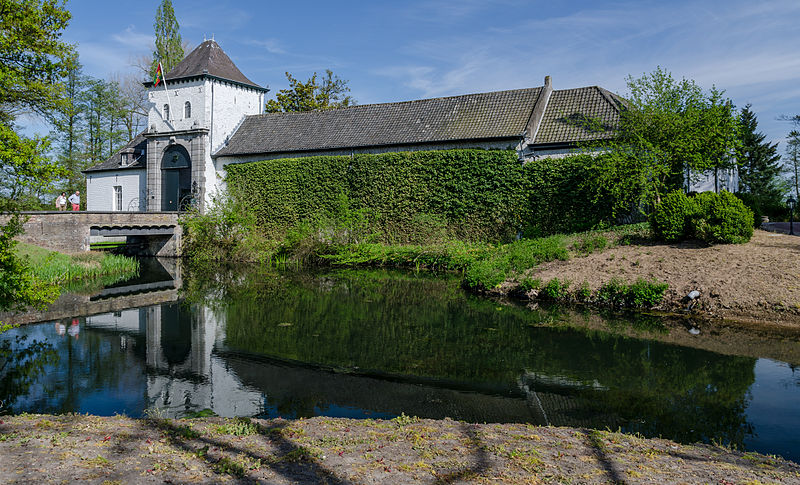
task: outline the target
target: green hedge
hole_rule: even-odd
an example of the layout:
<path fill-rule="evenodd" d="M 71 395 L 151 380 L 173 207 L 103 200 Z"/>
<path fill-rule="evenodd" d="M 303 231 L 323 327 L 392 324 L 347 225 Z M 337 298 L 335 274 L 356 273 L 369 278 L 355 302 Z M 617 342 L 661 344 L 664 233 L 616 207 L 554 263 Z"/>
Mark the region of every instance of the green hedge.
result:
<path fill-rule="evenodd" d="M 328 156 L 282 159 L 227 166 L 227 180 L 234 196 L 250 201 L 257 214 L 259 225 L 273 235 L 281 235 L 285 229 L 300 222 L 328 217 L 338 218 L 347 213 L 365 211 L 372 230 L 391 242 L 413 242 L 406 237 L 432 222 L 446 224 L 453 235 L 467 240 L 507 238 L 514 234 L 520 225 L 520 207 L 524 206 L 524 180 L 522 167 L 514 151 L 484 150 L 449 150 L 366 154 L 350 156 Z"/>
<path fill-rule="evenodd" d="M 730 192 L 724 191 L 720 193 L 706 192 L 690 197 L 679 190 L 666 195 L 656 207 L 651 216 L 651 225 L 656 236 L 668 242 L 674 242 L 689 239 L 698 239 L 710 244 L 719 243 L 743 243 L 749 241 L 753 232 L 754 213 L 739 199 Z"/>
<path fill-rule="evenodd" d="M 329 218 L 338 220 L 357 212 L 379 241 L 395 243 L 426 243 L 434 235 L 442 233 L 464 240 L 509 241 L 522 230 L 526 236 L 537 236 L 588 229 L 609 218 L 611 201 L 598 197 L 589 189 L 592 176 L 587 154 L 557 159 L 545 159 L 521 164 L 514 150 L 452 150 L 401 152 L 347 156 L 323 156 L 272 160 L 227 166 L 227 181 L 233 195 L 254 209 L 259 226 L 270 236 L 282 237 L 287 229 L 305 221 Z"/>

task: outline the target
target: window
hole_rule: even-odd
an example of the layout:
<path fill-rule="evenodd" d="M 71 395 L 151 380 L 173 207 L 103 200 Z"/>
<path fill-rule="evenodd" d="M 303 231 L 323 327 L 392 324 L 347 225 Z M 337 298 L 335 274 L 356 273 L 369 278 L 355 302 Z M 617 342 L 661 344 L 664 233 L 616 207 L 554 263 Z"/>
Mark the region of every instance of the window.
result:
<path fill-rule="evenodd" d="M 122 186 L 113 186 L 113 200 L 112 202 L 113 206 L 112 211 L 122 211 Z"/>
<path fill-rule="evenodd" d="M 164 104 L 163 109 L 164 118 L 165 120 L 169 120 L 170 118 L 169 106 L 168 104 Z"/>
<path fill-rule="evenodd" d="M 184 118 L 187 119 L 191 117 L 191 105 L 189 101 L 185 102 L 184 111 Z"/>

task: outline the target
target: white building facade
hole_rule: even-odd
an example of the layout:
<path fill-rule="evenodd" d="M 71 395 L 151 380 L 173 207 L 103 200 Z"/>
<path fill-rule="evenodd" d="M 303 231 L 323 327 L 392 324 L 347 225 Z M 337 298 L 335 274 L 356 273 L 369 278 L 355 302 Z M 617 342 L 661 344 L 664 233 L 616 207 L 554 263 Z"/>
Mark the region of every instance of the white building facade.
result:
<path fill-rule="evenodd" d="M 262 114 L 267 89 L 255 84 L 243 75 L 214 40 L 204 42 L 189 54 L 156 85 L 147 82 L 149 104 L 147 129 L 108 160 L 84 171 L 87 177 L 87 209 L 91 211 L 178 211 L 192 206 L 202 210 L 213 199 L 220 182 L 211 155 L 224 144 L 246 116 Z"/>

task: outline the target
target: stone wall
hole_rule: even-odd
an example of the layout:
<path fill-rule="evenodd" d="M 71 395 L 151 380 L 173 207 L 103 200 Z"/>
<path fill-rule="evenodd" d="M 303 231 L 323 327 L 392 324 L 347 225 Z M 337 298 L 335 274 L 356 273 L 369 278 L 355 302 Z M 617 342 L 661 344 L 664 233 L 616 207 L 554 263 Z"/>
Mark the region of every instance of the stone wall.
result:
<path fill-rule="evenodd" d="M 171 226 L 175 228 L 174 236 L 165 238 L 163 235 L 155 246 L 156 256 L 175 257 L 180 255 L 182 229 L 178 222 L 178 214 L 173 212 L 154 213 L 150 212 L 74 212 L 68 211 L 54 212 L 28 212 L 22 213 L 27 219 L 23 227 L 25 232 L 17 237 L 18 240 L 57 251 L 74 253 L 88 251 L 90 243 L 90 232 L 92 227 L 107 226 Z M 5 224 L 10 217 L 6 215 L 0 215 L 0 224 Z"/>

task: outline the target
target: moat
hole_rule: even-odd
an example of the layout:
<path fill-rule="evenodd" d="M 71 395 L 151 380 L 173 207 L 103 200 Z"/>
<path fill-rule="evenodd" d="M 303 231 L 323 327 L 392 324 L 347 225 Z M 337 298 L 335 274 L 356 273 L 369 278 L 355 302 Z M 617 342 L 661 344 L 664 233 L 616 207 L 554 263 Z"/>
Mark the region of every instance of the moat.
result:
<path fill-rule="evenodd" d="M 368 270 L 309 273 L 245 270 L 229 270 L 200 274 L 184 274 L 170 263 L 151 259 L 142 278 L 89 294 L 62 297 L 61 307 L 29 318 L 47 320 L 25 325 L 0 335 L 0 407 L 3 413 L 85 413 L 109 415 L 185 417 L 208 409 L 221 416 L 391 418 L 401 414 L 479 422 L 512 422 L 618 430 L 685 442 L 714 442 L 800 461 L 800 336 L 796 333 L 772 333 L 719 325 L 666 320 L 649 315 L 614 316 L 556 308 L 529 309 L 520 304 L 490 300 L 464 293 L 456 276 Z"/>

